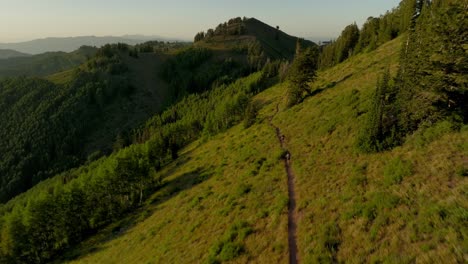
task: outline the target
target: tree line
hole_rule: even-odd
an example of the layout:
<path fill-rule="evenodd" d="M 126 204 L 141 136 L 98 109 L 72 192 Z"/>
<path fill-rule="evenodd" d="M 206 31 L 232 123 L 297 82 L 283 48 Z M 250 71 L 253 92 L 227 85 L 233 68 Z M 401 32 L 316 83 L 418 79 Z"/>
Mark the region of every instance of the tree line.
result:
<path fill-rule="evenodd" d="M 224 23 L 219 24 L 215 29 L 208 29 L 207 32 L 202 31 L 202 32 L 197 33 L 194 38 L 194 42 L 198 42 L 204 40 L 208 40 L 213 37 L 218 36 L 225 36 L 223 37 L 229 36 L 242 35 L 246 33 L 247 31 L 244 22 L 246 20 L 245 16 L 244 18 L 236 17 L 238 18 L 233 18 L 228 21 Z"/>
<path fill-rule="evenodd" d="M 342 62 L 351 56 L 360 53 L 374 50 L 381 45 L 403 34 L 408 29 L 416 7 L 416 0 L 404 0 L 400 2 L 399 6 L 379 17 L 369 17 L 361 29 L 354 23 L 345 27 L 340 36 L 329 44 L 322 47 L 319 62 L 319 68 L 323 69 L 331 67 Z"/>

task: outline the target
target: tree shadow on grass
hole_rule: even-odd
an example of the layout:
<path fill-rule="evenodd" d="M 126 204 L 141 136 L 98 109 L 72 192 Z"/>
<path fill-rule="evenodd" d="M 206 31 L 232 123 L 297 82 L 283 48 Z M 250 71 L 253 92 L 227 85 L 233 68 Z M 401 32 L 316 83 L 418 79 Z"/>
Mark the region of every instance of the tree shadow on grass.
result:
<path fill-rule="evenodd" d="M 334 88 L 338 84 L 343 82 L 350 78 L 354 74 L 350 74 L 337 81 L 333 81 L 324 86 L 318 88 L 311 91 L 307 94 L 303 100 L 307 99 L 307 98 L 315 96 L 319 94 L 328 89 Z"/>
<path fill-rule="evenodd" d="M 163 181 L 162 185 L 147 199 L 141 207 L 129 212 L 119 220 L 115 221 L 80 244 L 66 252 L 55 263 L 60 263 L 68 261 L 76 260 L 87 255 L 95 253 L 107 249 L 103 244 L 118 238 L 127 233 L 139 223 L 145 220 L 154 214 L 158 210 L 158 206 L 171 199 L 181 192 L 189 189 L 207 180 L 213 176 L 211 168 L 198 168 L 171 179 Z M 178 159 L 175 163 L 176 168 L 189 160 L 187 155 Z M 175 168 L 171 168 L 164 176 L 166 177 L 172 174 Z"/>

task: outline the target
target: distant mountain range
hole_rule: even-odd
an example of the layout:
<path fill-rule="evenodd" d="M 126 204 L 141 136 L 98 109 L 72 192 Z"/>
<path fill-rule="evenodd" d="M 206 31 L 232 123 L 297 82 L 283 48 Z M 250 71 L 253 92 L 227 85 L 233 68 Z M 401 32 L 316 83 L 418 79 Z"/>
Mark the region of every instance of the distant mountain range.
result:
<path fill-rule="evenodd" d="M 156 36 L 132 35 L 119 36 L 121 37 L 109 36 L 100 37 L 94 36 L 64 37 L 65 38 L 47 38 L 15 43 L 0 43 L 0 49 L 7 49 L 29 54 L 38 54 L 48 52 L 53 52 L 57 51 L 70 52 L 76 50 L 83 45 L 100 47 L 106 44 L 121 43 L 125 43 L 130 45 L 134 45 L 146 42 L 151 40 L 166 41 L 179 41 L 181 40 L 167 38 Z M 0 51 L 0 59 L 4 58 Z"/>

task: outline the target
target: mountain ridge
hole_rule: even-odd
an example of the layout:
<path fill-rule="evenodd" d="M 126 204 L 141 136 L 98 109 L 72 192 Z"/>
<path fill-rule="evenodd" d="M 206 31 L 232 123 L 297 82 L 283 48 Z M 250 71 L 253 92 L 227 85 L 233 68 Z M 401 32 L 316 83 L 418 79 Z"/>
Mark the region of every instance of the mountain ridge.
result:
<path fill-rule="evenodd" d="M 178 41 L 174 38 L 168 38 L 157 36 L 131 35 L 117 36 L 94 36 L 61 37 L 51 37 L 36 39 L 28 41 L 13 43 L 0 43 L 0 49 L 12 49 L 21 52 L 35 55 L 47 52 L 53 52 L 57 51 L 68 52 L 72 52 L 82 46 L 93 46 L 100 47 L 106 44 L 110 44 L 123 43 L 131 45 L 141 44 L 150 40 L 169 41 Z"/>

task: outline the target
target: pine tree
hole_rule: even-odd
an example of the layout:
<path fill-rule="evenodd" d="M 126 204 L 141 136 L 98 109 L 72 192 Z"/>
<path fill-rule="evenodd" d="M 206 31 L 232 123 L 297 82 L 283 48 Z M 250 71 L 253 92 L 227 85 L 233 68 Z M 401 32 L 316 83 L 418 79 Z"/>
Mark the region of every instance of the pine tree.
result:
<path fill-rule="evenodd" d="M 466 53 L 467 27 L 467 7 L 461 0 L 445 1 L 417 1 L 415 7 L 407 39 L 402 50 L 400 66 L 396 83 L 398 88 L 397 103 L 400 110 L 398 117 L 400 133 L 404 136 L 422 127 L 430 126 L 435 123 L 450 116 L 466 121 L 466 98 L 468 82 L 466 76 L 468 62 Z"/>
<path fill-rule="evenodd" d="M 302 95 L 304 92 L 311 93 L 309 85 L 316 77 L 316 72 L 318 64 L 318 51 L 315 47 L 313 48 L 308 48 L 302 52 L 298 48 L 299 52 L 296 56 L 292 64 L 288 74 L 288 79 L 290 83 L 288 91 L 288 105 L 291 106 L 296 104 L 302 101 Z"/>

